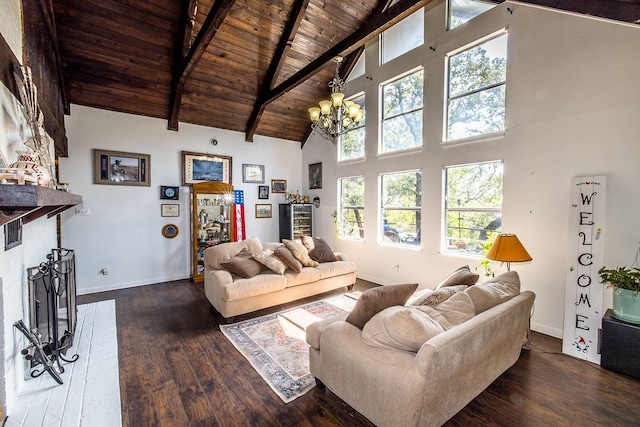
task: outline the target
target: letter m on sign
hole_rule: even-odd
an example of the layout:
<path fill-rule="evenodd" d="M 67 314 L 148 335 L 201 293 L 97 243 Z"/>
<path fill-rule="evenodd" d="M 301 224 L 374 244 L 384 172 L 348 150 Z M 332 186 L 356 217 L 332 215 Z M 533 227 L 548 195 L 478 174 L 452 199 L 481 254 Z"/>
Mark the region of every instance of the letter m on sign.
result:
<path fill-rule="evenodd" d="M 598 331 L 601 326 L 603 299 L 603 288 L 597 272 L 604 264 L 605 213 L 606 204 L 606 176 L 573 177 L 571 184 L 568 237 L 568 263 L 565 284 L 565 305 L 563 339 L 563 353 L 595 363 L 600 363 L 600 356 L 598 352 Z"/>

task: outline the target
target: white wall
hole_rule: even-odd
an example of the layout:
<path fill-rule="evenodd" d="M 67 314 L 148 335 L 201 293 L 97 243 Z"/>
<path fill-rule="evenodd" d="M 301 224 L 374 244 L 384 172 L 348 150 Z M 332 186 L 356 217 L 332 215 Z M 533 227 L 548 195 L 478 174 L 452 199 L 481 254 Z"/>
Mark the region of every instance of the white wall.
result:
<path fill-rule="evenodd" d="M 478 258 L 440 254 L 443 166 L 490 160 L 504 160 L 503 231 L 517 234 L 533 258 L 533 262 L 511 266 L 520 273 L 523 287 L 537 294 L 532 329 L 558 337 L 562 337 L 569 209 L 569 184 L 572 176 L 607 175 L 607 200 L 606 263 L 628 265 L 633 261 L 640 238 L 640 196 L 638 160 L 640 156 L 640 82 L 639 27 L 512 3 L 505 3 L 452 31 L 446 32 L 444 26 L 444 3 L 432 8 L 425 16 L 425 45 L 384 66 L 370 67 L 377 62 L 377 43 L 366 47 L 367 70 L 364 76 L 349 82 L 348 93 L 366 92 L 367 130 L 366 160 L 336 164 L 335 148 L 319 136 L 313 134 L 303 148 L 303 172 L 309 163 L 322 161 L 324 168 L 323 190 L 316 190 L 323 203 L 315 226 L 319 234 L 327 236 L 336 249 L 346 252 L 357 265 L 358 276 L 382 284 L 417 282 L 433 285 L 460 265 L 478 266 Z M 456 145 L 442 146 L 445 54 L 503 28 L 508 28 L 508 44 L 506 132 L 504 136 Z M 424 66 L 425 76 L 424 149 L 390 156 L 377 156 L 377 93 L 379 83 L 417 66 Z M 383 172 L 419 168 L 423 171 L 422 249 L 400 249 L 378 244 L 378 174 Z M 361 174 L 365 175 L 365 240 L 359 242 L 336 238 L 331 212 L 335 211 L 337 201 L 336 178 Z M 605 304 L 611 305 L 610 291 L 605 291 Z M 506 11 L 507 6 L 513 9 L 512 15 Z M 497 271 L 506 270 L 496 264 Z"/>
<path fill-rule="evenodd" d="M 181 186 L 179 202 L 160 200 L 160 185 L 182 186 L 182 151 L 232 156 L 232 184 L 245 192 L 245 212 L 247 237 L 254 235 L 265 241 L 275 241 L 279 239 L 277 212 L 279 203 L 285 201 L 282 194 L 270 194 L 270 200 L 258 200 L 258 185 L 270 185 L 270 179 L 286 179 L 289 189 L 301 189 L 301 143 L 257 136 L 254 143 L 246 143 L 242 133 L 180 123 L 179 132 L 169 131 L 165 120 L 142 117 L 73 105 L 70 116 L 66 117 L 66 125 L 69 142 L 69 157 L 59 159 L 60 181 L 69 183 L 70 191 L 83 196 L 83 205 L 78 208 L 90 209 L 90 216 L 76 215 L 73 209 L 62 214 L 62 246 L 76 250 L 78 294 L 83 294 L 186 278 L 191 275 L 190 216 L 189 187 Z M 151 155 L 151 187 L 93 184 L 93 148 L 147 154 Z M 265 184 L 242 184 L 242 163 L 265 165 Z M 272 203 L 274 216 L 270 219 L 255 219 L 255 203 Z M 180 214 L 178 218 L 160 217 L 161 203 L 180 203 Z M 162 227 L 170 222 L 180 227 L 178 237 L 166 240 L 161 234 Z M 219 141 L 217 146 L 210 145 L 209 140 L 214 137 Z M 109 275 L 99 274 L 102 268 L 108 268 Z"/>

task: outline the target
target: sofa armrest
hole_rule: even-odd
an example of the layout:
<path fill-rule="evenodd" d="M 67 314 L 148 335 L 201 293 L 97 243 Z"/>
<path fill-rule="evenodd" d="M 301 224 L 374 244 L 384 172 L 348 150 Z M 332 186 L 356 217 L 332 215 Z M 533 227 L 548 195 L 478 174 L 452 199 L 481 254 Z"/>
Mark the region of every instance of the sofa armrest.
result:
<path fill-rule="evenodd" d="M 335 252 L 334 254 L 336 257 L 338 261 L 349 261 L 349 260 L 348 256 L 344 253 L 340 252 Z"/>
<path fill-rule="evenodd" d="M 226 270 L 211 270 L 205 274 L 205 281 L 209 284 L 216 287 L 220 288 L 233 283 L 233 276 Z"/>
<path fill-rule="evenodd" d="M 315 322 L 309 325 L 306 330 L 306 340 L 308 344 L 312 347 L 316 349 L 320 349 L 320 339 L 322 334 L 326 327 L 338 321 L 344 321 L 347 317 L 349 313 L 345 312 L 332 317 Z"/>

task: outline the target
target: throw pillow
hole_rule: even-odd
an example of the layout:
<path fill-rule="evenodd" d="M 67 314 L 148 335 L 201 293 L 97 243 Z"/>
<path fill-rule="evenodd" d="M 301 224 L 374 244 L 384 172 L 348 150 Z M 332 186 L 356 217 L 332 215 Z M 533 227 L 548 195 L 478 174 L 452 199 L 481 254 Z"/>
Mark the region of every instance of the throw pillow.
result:
<path fill-rule="evenodd" d="M 227 262 L 221 263 L 222 267 L 231 273 L 243 278 L 250 278 L 255 276 L 266 269 L 264 265 L 252 258 L 252 255 L 248 249 L 244 247 L 237 255 L 233 257 Z"/>
<path fill-rule="evenodd" d="M 475 306 L 469 295 L 463 292 L 458 292 L 445 301 L 439 304 L 431 306 L 420 306 L 415 308 L 428 315 L 446 330 L 465 322 L 475 316 Z"/>
<path fill-rule="evenodd" d="M 470 286 L 475 284 L 479 280 L 479 275 L 471 272 L 469 267 L 470 266 L 466 265 L 459 268 L 452 273 L 440 282 L 434 289 L 437 289 L 450 286 L 461 285 L 465 285 Z"/>
<path fill-rule="evenodd" d="M 411 297 L 407 303 L 407 305 L 416 306 L 437 305 L 445 301 L 455 294 L 464 291 L 469 286 L 463 285 L 459 285 L 455 286 L 449 286 L 432 291 L 423 293 L 422 291 L 418 292 Z"/>
<path fill-rule="evenodd" d="M 520 281 L 518 273 L 514 271 L 510 271 L 502 274 L 485 282 L 470 287 L 465 291 L 471 298 L 475 306 L 475 310 L 476 314 L 480 313 L 512 298 L 520 293 Z"/>
<path fill-rule="evenodd" d="M 376 314 L 386 308 L 396 305 L 404 305 L 408 299 L 418 286 L 418 284 L 404 284 L 402 285 L 391 285 L 378 287 L 369 289 L 363 292 L 356 303 L 353 309 L 347 317 L 346 321 L 361 329 Z"/>
<path fill-rule="evenodd" d="M 309 252 L 309 257 L 314 260 L 320 263 L 331 262 L 337 261 L 334 252 L 325 240 L 321 238 L 306 236 L 302 236 L 302 242 Z"/>
<path fill-rule="evenodd" d="M 283 243 L 291 252 L 296 259 L 301 262 L 302 265 L 308 267 L 318 267 L 319 263 L 311 259 L 308 254 L 308 251 L 305 246 L 300 243 L 291 240 L 283 239 Z"/>
<path fill-rule="evenodd" d="M 278 274 L 284 274 L 287 267 L 279 258 L 274 255 L 274 251 L 269 249 L 263 249 L 263 250 L 253 255 L 254 259 L 262 264 L 272 271 Z"/>
<path fill-rule="evenodd" d="M 371 346 L 417 352 L 423 344 L 433 337 L 445 331 L 441 325 L 427 314 L 422 312 L 415 307 L 395 306 L 385 309 L 374 316 L 365 324 L 362 333 L 362 340 Z"/>
<path fill-rule="evenodd" d="M 280 246 L 274 250 L 274 254 L 285 264 L 292 270 L 297 273 L 300 273 L 302 269 L 302 265 L 293 255 L 289 249 L 284 246 Z"/>

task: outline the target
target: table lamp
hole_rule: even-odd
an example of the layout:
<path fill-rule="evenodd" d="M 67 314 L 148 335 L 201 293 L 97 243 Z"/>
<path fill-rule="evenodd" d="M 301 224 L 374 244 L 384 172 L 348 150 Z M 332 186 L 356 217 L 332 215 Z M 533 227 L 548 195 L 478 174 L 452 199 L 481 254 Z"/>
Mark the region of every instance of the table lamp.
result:
<path fill-rule="evenodd" d="M 532 258 L 521 243 L 515 234 L 499 234 L 490 249 L 486 256 L 487 259 L 497 261 L 506 262 L 508 271 L 510 271 L 510 262 L 522 262 L 531 261 Z"/>

